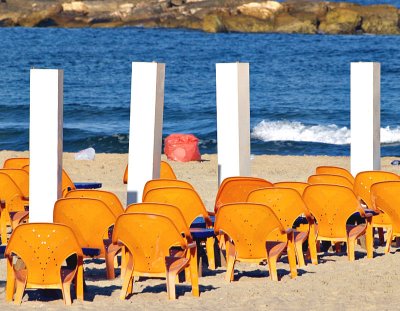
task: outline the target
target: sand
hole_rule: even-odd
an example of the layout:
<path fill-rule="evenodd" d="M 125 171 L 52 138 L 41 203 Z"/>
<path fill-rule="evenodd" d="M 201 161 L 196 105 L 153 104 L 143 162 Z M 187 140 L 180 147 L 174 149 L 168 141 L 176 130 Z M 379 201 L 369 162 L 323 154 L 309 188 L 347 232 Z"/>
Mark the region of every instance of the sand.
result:
<path fill-rule="evenodd" d="M 235 282 L 229 283 L 224 281 L 225 269 L 221 266 L 215 271 L 204 269 L 204 276 L 199 279 L 201 298 L 192 297 L 189 284 L 185 283 L 177 285 L 178 300 L 174 301 L 167 301 L 165 281 L 161 279 L 146 279 L 135 283 L 133 295 L 124 301 L 118 299 L 122 282 L 117 268 L 117 279 L 110 281 L 105 280 L 105 264 L 100 260 L 90 260 L 85 263 L 85 277 L 87 285 L 84 302 L 74 300 L 71 309 L 97 310 L 117 309 L 160 310 L 171 309 L 214 310 L 218 308 L 267 310 L 272 309 L 280 310 L 287 309 L 334 310 L 397 309 L 400 302 L 398 291 L 400 284 L 400 272 L 399 268 L 400 255 L 396 248 L 392 248 L 390 254 L 384 256 L 383 247 L 375 248 L 375 259 L 366 259 L 366 252 L 360 247 L 356 247 L 356 262 L 349 262 L 344 254 L 322 253 L 319 257 L 319 264 L 315 266 L 310 264 L 298 270 L 299 276 L 295 279 L 290 278 L 286 261 L 278 263 L 278 272 L 282 279 L 278 282 L 274 282 L 269 279 L 266 265 L 236 264 Z M 262 177 L 272 182 L 283 181 L 305 181 L 318 165 L 336 165 L 349 168 L 349 157 L 307 156 L 256 156 L 252 161 L 252 176 Z M 126 187 L 121 181 L 127 160 L 127 154 L 97 154 L 94 161 L 75 161 L 72 153 L 65 153 L 64 158 L 64 167 L 74 182 L 95 181 L 103 183 L 103 189 L 115 192 L 125 205 Z M 202 155 L 203 162 L 180 163 L 170 162 L 178 178 L 188 181 L 198 190 L 208 209 L 212 210 L 217 188 L 217 159 L 215 155 Z M 22 305 L 17 309 L 43 309 L 50 310 L 64 308 L 60 292 L 53 290 L 27 290 L 24 296 Z M 14 305 L 5 302 L 5 279 L 6 263 L 4 259 L 0 259 L 0 309 L 15 309 Z M 6 158 L 16 156 L 28 156 L 28 152 L 1 151 L 0 156 L 0 166 Z M 399 173 L 399 167 L 390 165 L 392 158 L 382 158 L 382 169 Z"/>

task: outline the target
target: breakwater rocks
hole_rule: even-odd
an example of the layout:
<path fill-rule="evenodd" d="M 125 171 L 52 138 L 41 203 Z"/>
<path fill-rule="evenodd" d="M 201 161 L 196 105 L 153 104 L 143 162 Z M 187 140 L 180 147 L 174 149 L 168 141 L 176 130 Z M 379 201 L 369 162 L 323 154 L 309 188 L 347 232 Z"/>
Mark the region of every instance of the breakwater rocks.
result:
<path fill-rule="evenodd" d="M 144 0 L 140 1 L 104 0 L 65 1 L 55 0 L 0 0 L 0 27 L 22 26 L 27 27 L 110 27 L 133 26 L 181 28 L 196 29 L 208 32 L 267 32 L 315 34 L 319 33 L 332 34 L 400 34 L 399 21 L 399 11 L 396 7 L 389 5 L 373 5 L 365 6 L 351 3 L 337 2 L 278 2 L 272 1 L 208 0 Z"/>

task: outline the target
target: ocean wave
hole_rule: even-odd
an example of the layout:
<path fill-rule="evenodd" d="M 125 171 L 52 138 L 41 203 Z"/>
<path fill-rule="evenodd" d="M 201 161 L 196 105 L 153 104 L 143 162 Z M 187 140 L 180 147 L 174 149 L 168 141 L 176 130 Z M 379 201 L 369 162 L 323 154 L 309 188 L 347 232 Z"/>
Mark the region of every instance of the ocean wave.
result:
<path fill-rule="evenodd" d="M 351 132 L 349 128 L 345 127 L 340 127 L 334 124 L 326 125 L 306 125 L 300 122 L 280 121 L 269 121 L 263 120 L 252 129 L 251 137 L 265 142 L 270 141 L 286 141 L 309 142 L 322 143 L 338 145 L 346 145 L 351 143 Z M 400 143 L 400 127 L 388 127 L 381 128 L 381 144 L 395 144 Z"/>

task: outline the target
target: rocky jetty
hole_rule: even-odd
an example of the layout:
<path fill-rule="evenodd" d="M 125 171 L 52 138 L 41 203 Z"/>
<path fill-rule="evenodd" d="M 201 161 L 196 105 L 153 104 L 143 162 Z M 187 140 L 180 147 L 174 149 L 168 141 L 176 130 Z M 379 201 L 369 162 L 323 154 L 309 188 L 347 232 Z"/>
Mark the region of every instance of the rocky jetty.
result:
<path fill-rule="evenodd" d="M 365 6 L 346 2 L 306 2 L 302 1 L 288 2 L 231 0 L 145 0 L 141 1 L 113 0 L 85 0 L 81 1 L 59 0 L 0 0 L 0 27 L 20 26 L 27 27 L 109 27 L 132 26 L 178 28 L 196 29 L 211 32 L 274 32 L 278 33 L 329 34 L 399 34 L 399 11 L 396 7 L 389 5 L 373 5 Z"/>

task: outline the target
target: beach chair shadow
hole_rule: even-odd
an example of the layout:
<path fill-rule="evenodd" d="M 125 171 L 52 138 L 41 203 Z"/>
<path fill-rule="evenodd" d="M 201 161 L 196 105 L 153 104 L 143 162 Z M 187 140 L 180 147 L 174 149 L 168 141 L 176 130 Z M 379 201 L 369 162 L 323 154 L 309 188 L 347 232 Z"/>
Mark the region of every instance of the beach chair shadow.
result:
<path fill-rule="evenodd" d="M 119 291 L 121 287 L 122 286 L 114 285 L 107 286 L 103 285 L 101 286 L 91 285 L 86 285 L 85 290 L 85 301 L 88 301 L 93 302 L 96 296 L 104 296 L 108 297 L 112 296 L 113 292 L 115 291 Z"/>

